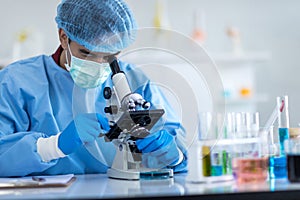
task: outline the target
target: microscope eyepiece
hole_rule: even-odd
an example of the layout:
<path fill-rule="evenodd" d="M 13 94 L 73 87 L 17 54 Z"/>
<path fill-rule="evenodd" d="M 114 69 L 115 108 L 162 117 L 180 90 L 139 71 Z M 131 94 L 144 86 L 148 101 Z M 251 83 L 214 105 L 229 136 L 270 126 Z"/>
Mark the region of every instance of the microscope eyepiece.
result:
<path fill-rule="evenodd" d="M 111 60 L 110 63 L 110 67 L 113 75 L 114 75 L 121 72 L 118 62 L 119 61 L 115 58 Z"/>

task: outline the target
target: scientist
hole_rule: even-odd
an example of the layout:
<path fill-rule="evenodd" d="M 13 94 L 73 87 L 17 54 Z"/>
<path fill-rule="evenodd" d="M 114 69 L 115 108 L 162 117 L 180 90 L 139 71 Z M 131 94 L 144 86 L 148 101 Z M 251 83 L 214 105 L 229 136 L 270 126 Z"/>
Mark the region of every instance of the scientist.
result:
<path fill-rule="evenodd" d="M 123 49 L 127 47 L 133 42 L 137 27 L 132 14 L 127 5 L 121 0 L 63 0 L 58 6 L 56 20 L 60 45 L 52 56 L 42 55 L 12 63 L 0 71 L 0 177 L 35 175 L 102 173 L 106 172 L 109 166 L 97 159 L 83 145 L 96 139 L 100 133 L 107 132 L 110 127 L 103 111 L 106 104 L 102 94 L 95 103 L 102 109 L 96 113 L 82 113 L 74 116 L 72 106 L 74 99 L 73 90 L 75 86 L 85 89 L 98 88 L 102 89 L 106 86 L 112 86 L 108 61 L 109 56 L 115 56 Z M 145 76 L 129 77 L 129 85 L 146 83 L 134 91 L 140 94 L 153 105 L 162 105 L 168 117 L 163 128 L 152 133 L 147 137 L 136 141 L 138 149 L 144 154 L 150 155 L 142 158 L 145 166 L 154 167 L 158 163 L 163 163 L 169 160 L 173 160 L 172 164 L 164 167 L 171 167 L 177 172 L 186 171 L 187 159 L 183 139 L 185 134 L 183 129 L 163 96 L 155 86 L 151 85 L 150 81 Z M 119 61 L 120 67 L 125 73 L 135 68 L 133 66 Z M 113 149 L 109 150 L 106 152 L 113 152 Z M 155 154 L 150 152 L 160 152 Z"/>

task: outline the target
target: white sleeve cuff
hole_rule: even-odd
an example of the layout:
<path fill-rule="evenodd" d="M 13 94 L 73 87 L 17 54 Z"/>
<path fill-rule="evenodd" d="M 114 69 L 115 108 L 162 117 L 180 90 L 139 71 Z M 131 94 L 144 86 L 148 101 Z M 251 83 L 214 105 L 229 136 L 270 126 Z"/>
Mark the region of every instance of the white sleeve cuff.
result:
<path fill-rule="evenodd" d="M 177 148 L 179 152 L 179 158 L 177 162 L 169 166 L 170 167 L 174 167 L 181 163 L 183 161 L 184 157 L 184 156 L 181 150 L 177 147 Z"/>
<path fill-rule="evenodd" d="M 46 138 L 40 137 L 37 141 L 37 151 L 40 156 L 42 160 L 42 161 L 47 162 L 52 161 L 50 160 L 61 158 L 67 156 L 59 149 L 58 144 L 58 139 L 61 133 L 57 133 L 59 134 Z"/>

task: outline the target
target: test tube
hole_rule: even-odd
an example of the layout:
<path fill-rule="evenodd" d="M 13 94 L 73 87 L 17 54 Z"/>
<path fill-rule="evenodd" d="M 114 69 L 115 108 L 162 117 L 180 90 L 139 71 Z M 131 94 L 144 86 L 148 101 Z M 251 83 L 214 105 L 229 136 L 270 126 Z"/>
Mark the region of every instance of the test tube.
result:
<path fill-rule="evenodd" d="M 246 112 L 247 113 L 243 113 L 243 121 L 245 132 L 245 137 L 250 138 L 251 136 L 251 120 L 250 113 Z"/>
<path fill-rule="evenodd" d="M 288 133 L 289 125 L 289 121 L 288 102 L 288 96 L 280 96 L 282 97 L 277 97 L 277 103 L 278 121 L 279 135 L 280 149 L 281 155 L 284 155 L 284 141 L 288 139 L 289 137 L 289 131 Z"/>
<path fill-rule="evenodd" d="M 211 139 L 210 130 L 212 126 L 211 124 L 212 122 L 212 113 L 210 112 L 202 112 L 198 114 L 199 118 L 198 125 L 199 127 L 198 140 L 204 140 Z"/>
<path fill-rule="evenodd" d="M 236 138 L 243 138 L 243 133 L 244 129 L 243 131 L 242 117 L 242 113 L 235 113 L 235 124 L 236 128 L 235 126 L 236 134 Z"/>
<path fill-rule="evenodd" d="M 227 113 L 226 116 L 225 134 L 225 138 L 229 138 L 230 139 L 234 138 L 234 114 L 232 113 Z"/>
<path fill-rule="evenodd" d="M 237 133 L 236 126 L 236 113 L 235 112 L 231 112 L 232 126 L 232 138 L 237 138 L 236 133 Z"/>
<path fill-rule="evenodd" d="M 270 153 L 274 154 L 270 156 L 269 161 L 270 178 L 285 178 L 287 175 L 287 168 L 286 157 L 284 149 L 284 141 L 288 139 L 289 137 L 289 123 L 288 102 L 288 97 L 286 96 L 276 97 L 277 105 L 278 127 L 278 133 L 277 137 L 279 141 L 279 152 L 275 152 L 277 149 L 275 144 L 274 141 L 275 140 L 273 131 L 272 129 L 270 133 L 271 135 L 271 148 L 270 148 L 273 152 Z"/>
<path fill-rule="evenodd" d="M 202 168 L 203 176 L 211 176 L 211 153 L 210 155 L 211 150 L 209 146 L 202 146 Z"/>
<path fill-rule="evenodd" d="M 222 155 L 223 175 L 230 174 L 232 174 L 232 158 L 231 156 L 232 152 L 229 146 L 226 149 L 225 146 L 223 150 L 222 151 Z"/>
<path fill-rule="evenodd" d="M 203 141 L 212 139 L 212 130 L 211 130 L 213 126 L 212 124 L 213 122 L 213 116 L 211 112 L 202 112 L 197 116 L 199 116 L 198 129 L 199 127 L 198 139 L 199 141 Z M 201 154 L 202 170 L 202 175 L 205 177 L 211 176 L 211 159 L 210 155 L 211 149 L 210 151 L 210 146 L 203 145 L 199 148 L 201 148 L 202 156 Z"/>
<path fill-rule="evenodd" d="M 250 125 L 251 133 L 250 137 L 258 137 L 259 127 L 259 114 L 260 113 L 256 112 L 252 114 Z"/>
<path fill-rule="evenodd" d="M 221 150 L 219 146 L 214 146 L 213 148 L 212 146 L 211 153 L 211 176 L 221 176 L 223 172 L 222 154 Z"/>

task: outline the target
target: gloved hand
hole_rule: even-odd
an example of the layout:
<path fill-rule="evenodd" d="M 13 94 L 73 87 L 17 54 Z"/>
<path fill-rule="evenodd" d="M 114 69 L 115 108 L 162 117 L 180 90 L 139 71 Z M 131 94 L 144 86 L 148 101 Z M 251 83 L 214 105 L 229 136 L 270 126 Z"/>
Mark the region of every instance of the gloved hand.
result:
<path fill-rule="evenodd" d="M 175 137 L 169 133 L 165 130 L 161 130 L 143 139 L 140 139 L 136 141 L 137 148 L 143 153 L 142 160 L 143 158 L 142 163 L 146 166 L 144 167 L 153 168 L 161 168 L 174 165 L 174 164 L 178 162 L 180 158 L 180 153 L 182 154 L 178 148 L 177 149 L 177 145 L 175 141 Z"/>
<path fill-rule="evenodd" d="M 58 139 L 58 146 L 62 152 L 66 155 L 67 155 L 73 152 L 80 146 L 84 143 L 92 142 L 93 141 L 97 138 L 101 131 L 102 132 L 108 132 L 110 128 L 107 118 L 106 118 L 101 115 L 97 113 L 85 113 L 87 114 L 82 114 L 77 116 L 72 122 L 70 122 L 68 126 L 63 130 Z"/>

